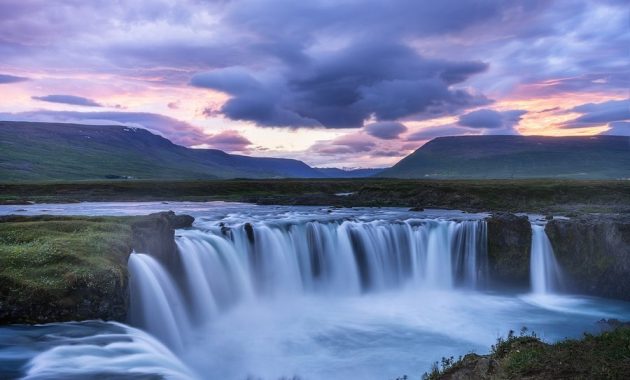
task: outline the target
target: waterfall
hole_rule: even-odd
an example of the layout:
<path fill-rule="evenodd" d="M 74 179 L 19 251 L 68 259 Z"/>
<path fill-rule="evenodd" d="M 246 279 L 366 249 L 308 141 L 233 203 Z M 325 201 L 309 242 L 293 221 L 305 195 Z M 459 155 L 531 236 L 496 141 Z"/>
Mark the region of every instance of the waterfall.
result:
<path fill-rule="evenodd" d="M 405 287 L 449 290 L 458 287 L 473 289 L 482 287 L 487 276 L 486 222 L 482 220 L 458 221 L 436 219 L 397 221 L 321 221 L 271 222 L 241 223 L 230 226 L 218 223 L 187 230 L 178 230 L 176 240 L 181 268 L 178 275 L 171 274 L 158 261 L 146 254 L 132 253 L 129 262 L 131 281 L 131 323 L 144 328 L 166 342 L 176 351 L 186 343 L 181 331 L 212 320 L 215 315 L 235 304 L 247 300 L 313 293 L 334 296 L 355 295 Z"/>
<path fill-rule="evenodd" d="M 558 291 L 561 279 L 560 268 L 557 262 L 550 242 L 545 231 L 545 225 L 532 224 L 532 239 L 531 248 L 530 271 L 530 275 L 532 291 L 537 294 L 550 294 Z"/>

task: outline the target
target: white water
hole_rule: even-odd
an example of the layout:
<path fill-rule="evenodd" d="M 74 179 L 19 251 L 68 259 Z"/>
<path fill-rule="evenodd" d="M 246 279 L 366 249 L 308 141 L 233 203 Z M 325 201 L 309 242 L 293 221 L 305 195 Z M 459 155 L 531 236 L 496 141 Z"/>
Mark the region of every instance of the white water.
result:
<path fill-rule="evenodd" d="M 550 242 L 546 234 L 544 225 L 536 224 L 532 224 L 532 237 L 531 248 L 530 271 L 530 277 L 532 292 L 539 295 L 547 295 L 556 293 L 560 290 L 561 276 L 561 271 L 556 259 Z"/>
<path fill-rule="evenodd" d="M 132 322 L 159 337 L 177 351 L 181 351 L 184 339 L 193 324 L 202 324 L 214 319 L 217 314 L 240 302 L 261 299 L 313 294 L 333 297 L 350 296 L 408 287 L 419 289 L 451 290 L 457 288 L 478 289 L 485 280 L 487 263 L 485 220 L 464 221 L 430 220 L 410 222 L 356 222 L 352 221 L 285 224 L 262 222 L 256 223 L 248 233 L 245 223 L 228 227 L 218 223 L 206 225 L 204 230 L 196 229 L 178 231 L 176 238 L 181 266 L 176 280 L 156 260 L 145 254 L 132 254 L 129 261 L 131 281 Z"/>
<path fill-rule="evenodd" d="M 76 324 L 0 328 L 0 378 L 23 376 L 40 379 L 78 379 L 97 374 L 160 374 L 168 378 L 275 380 L 296 375 L 303 379 L 392 379 L 405 374 L 417 379 L 443 356 L 466 354 L 473 350 L 483 353 L 502 335 L 525 326 L 549 341 L 598 331 L 595 322 L 602 318 L 628 319 L 630 304 L 554 293 L 544 296 L 494 293 L 486 289 L 485 214 L 467 214 L 455 211 L 433 210 L 410 212 L 400 209 L 332 209 L 309 207 L 283 207 L 217 203 L 161 203 L 160 202 L 14 206 L 0 207 L 0 214 L 19 212 L 26 214 L 48 213 L 53 214 L 113 215 L 142 214 L 170 209 L 196 216 L 195 228 L 176 232 L 180 252 L 177 264 L 166 267 L 147 254 L 135 253 L 130 258 L 132 310 L 130 323 L 148 331 L 175 352 L 176 357 L 155 340 L 140 338 L 138 329 L 112 330 L 112 324 L 93 322 L 91 338 L 77 341 Z M 248 222 L 253 225 L 254 244 L 250 243 L 244 225 Z"/>

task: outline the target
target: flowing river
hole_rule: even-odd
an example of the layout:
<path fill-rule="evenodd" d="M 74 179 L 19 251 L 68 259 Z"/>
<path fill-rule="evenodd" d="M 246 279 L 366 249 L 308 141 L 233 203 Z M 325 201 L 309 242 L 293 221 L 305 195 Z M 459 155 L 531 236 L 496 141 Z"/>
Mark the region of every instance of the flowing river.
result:
<path fill-rule="evenodd" d="M 395 208 L 334 209 L 317 207 L 260 206 L 233 203 L 146 202 L 142 203 L 90 203 L 18 206 L 0 206 L 0 214 L 105 215 L 138 215 L 168 210 L 195 216 L 194 228 L 176 231 L 177 265 L 165 265 L 146 252 L 132 253 L 129 259 L 131 313 L 126 324 L 95 321 L 29 326 L 0 327 L 0 378 L 57 379 L 79 379 L 125 374 L 128 378 L 207 379 L 393 379 L 403 375 L 418 378 L 443 356 L 462 355 L 472 351 L 485 353 L 498 337 L 525 326 L 548 341 L 599 331 L 597 321 L 603 318 L 627 318 L 630 314 L 629 303 L 562 293 L 561 274 L 543 227 L 532 221 L 531 289 L 505 290 L 488 276 L 486 215 L 442 210 L 409 211 Z"/>

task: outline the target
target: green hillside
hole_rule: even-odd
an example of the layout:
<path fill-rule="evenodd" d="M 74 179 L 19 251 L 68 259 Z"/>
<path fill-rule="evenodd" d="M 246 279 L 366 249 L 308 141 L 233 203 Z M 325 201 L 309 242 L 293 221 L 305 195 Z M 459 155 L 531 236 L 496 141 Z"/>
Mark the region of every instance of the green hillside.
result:
<path fill-rule="evenodd" d="M 442 137 L 432 140 L 390 168 L 377 175 L 383 177 L 401 178 L 496 179 L 525 178 L 615 179 L 630 178 L 630 137 L 620 136 L 584 136 L 558 137 L 495 135 L 493 136 L 468 136 Z"/>
<path fill-rule="evenodd" d="M 0 182 L 29 181 L 105 179 L 127 178 L 148 179 L 202 179 L 246 177 L 250 178 L 299 177 L 303 178 L 324 177 L 321 173 L 298 160 L 239 156 L 212 149 L 190 149 L 173 143 L 144 129 L 110 125 L 85 125 L 53 123 L 12 122 L 0 121 Z"/>

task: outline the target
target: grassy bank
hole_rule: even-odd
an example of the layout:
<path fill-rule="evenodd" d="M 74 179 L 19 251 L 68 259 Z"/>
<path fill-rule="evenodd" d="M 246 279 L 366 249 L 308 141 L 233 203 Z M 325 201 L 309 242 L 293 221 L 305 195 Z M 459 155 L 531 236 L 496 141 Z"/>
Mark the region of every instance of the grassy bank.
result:
<path fill-rule="evenodd" d="M 51 217 L 35 217 L 29 218 L 11 217 L 0 220 L 0 308 L 2 312 L 0 323 L 4 317 L 13 320 L 10 316 L 23 311 L 25 322 L 29 322 L 28 317 L 39 313 L 34 310 L 23 310 L 24 307 L 39 308 L 50 307 L 51 312 L 59 311 L 59 308 L 77 308 L 88 299 L 115 294 L 126 285 L 126 260 L 131 250 L 132 234 L 129 222 L 121 218 Z M 92 293 L 90 297 L 86 297 L 86 293 Z"/>
<path fill-rule="evenodd" d="M 175 252 L 174 229 L 190 227 L 194 219 L 190 216 L 176 215 L 170 211 L 143 216 L 117 217 L 102 217 L 8 216 L 0 217 L 0 324 L 15 323 L 41 323 L 91 319 L 99 319 L 124 321 L 127 315 L 128 297 L 127 259 L 132 250 L 150 253 L 159 259 L 168 260 Z"/>
<path fill-rule="evenodd" d="M 205 201 L 216 200 L 240 201 L 267 204 L 355 206 L 384 206 L 456 208 L 473 211 L 479 210 L 527 211 L 550 212 L 557 211 L 570 212 L 574 210 L 586 212 L 630 212 L 630 181 L 525 180 L 473 180 L 448 181 L 426 180 L 360 179 L 347 180 L 235 180 L 213 181 L 136 181 L 6 184 L 0 184 L 0 204 L 18 204 L 30 202 L 127 201 L 175 200 Z M 336 196 L 337 193 L 352 193 L 348 196 Z"/>
<path fill-rule="evenodd" d="M 444 358 L 441 364 L 436 363 L 432 371 L 422 377 L 426 380 L 438 380 L 472 378 L 479 379 L 625 379 L 630 372 L 630 326 L 620 324 L 611 331 L 604 332 L 599 335 L 586 334 L 580 340 L 570 339 L 551 344 L 544 343 L 536 335 L 523 332 L 517 336 L 511 332 L 506 339 L 499 339 L 489 355 L 469 354 L 460 359 Z"/>

